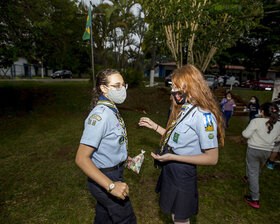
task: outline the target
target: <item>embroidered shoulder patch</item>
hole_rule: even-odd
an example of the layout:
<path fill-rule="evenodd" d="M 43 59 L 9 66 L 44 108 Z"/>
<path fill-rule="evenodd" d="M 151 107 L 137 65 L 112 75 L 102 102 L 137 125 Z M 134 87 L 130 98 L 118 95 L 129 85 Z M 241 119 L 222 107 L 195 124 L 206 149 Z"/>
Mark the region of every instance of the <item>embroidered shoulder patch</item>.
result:
<path fill-rule="evenodd" d="M 177 143 L 178 143 L 178 141 L 180 134 L 179 134 L 175 132 L 173 137 L 173 141 Z"/>
<path fill-rule="evenodd" d="M 96 120 L 94 120 L 88 119 L 88 124 L 90 124 L 94 126 L 95 126 L 96 122 Z"/>
<path fill-rule="evenodd" d="M 94 126 L 95 126 L 97 120 L 98 121 L 102 120 L 102 119 L 99 115 L 95 114 L 93 114 L 93 115 L 89 117 L 88 122 L 88 124 L 90 124 Z"/>
<path fill-rule="evenodd" d="M 203 113 L 204 117 L 204 123 L 205 131 L 214 131 L 214 127 L 212 119 L 212 117 L 211 113 Z"/>
<path fill-rule="evenodd" d="M 96 119 L 98 121 L 102 120 L 102 119 L 99 115 L 95 114 L 94 114 L 89 118 L 92 119 Z"/>

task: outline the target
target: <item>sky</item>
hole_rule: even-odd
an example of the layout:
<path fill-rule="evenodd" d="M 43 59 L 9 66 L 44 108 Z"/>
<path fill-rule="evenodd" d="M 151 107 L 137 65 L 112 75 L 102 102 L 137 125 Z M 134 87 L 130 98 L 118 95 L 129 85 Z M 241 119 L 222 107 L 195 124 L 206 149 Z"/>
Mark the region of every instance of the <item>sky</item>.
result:
<path fill-rule="evenodd" d="M 135 5 L 132 9 L 132 10 L 134 13 L 135 15 L 137 13 L 139 9 L 137 9 L 141 6 L 139 5 Z M 95 5 L 96 5 L 100 4 L 101 0 L 91 0 L 91 2 Z M 90 0 L 80 0 L 82 1 L 88 5 L 89 5 Z M 104 0 L 104 3 L 110 3 L 110 1 L 108 1 Z"/>
<path fill-rule="evenodd" d="M 98 0 L 91 0 L 94 5 L 96 5 L 100 3 L 102 1 Z M 90 1 L 90 0 L 80 0 L 86 3 L 88 6 Z M 105 0 L 105 2 L 106 2 L 106 1 Z"/>

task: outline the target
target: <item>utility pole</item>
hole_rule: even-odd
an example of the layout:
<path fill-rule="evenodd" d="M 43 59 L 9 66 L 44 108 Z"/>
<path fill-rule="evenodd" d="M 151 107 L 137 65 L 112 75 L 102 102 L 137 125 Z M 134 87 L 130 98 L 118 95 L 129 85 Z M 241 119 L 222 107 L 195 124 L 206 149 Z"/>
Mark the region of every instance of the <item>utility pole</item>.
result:
<path fill-rule="evenodd" d="M 92 76 L 93 86 L 94 90 L 96 86 L 95 87 L 96 83 L 95 77 L 94 66 L 94 54 L 93 47 L 94 49 L 93 42 L 93 35 L 92 28 L 93 20 L 92 18 L 94 14 L 97 15 L 104 15 L 104 13 L 96 13 L 92 12 L 91 15 L 91 19 L 90 17 L 91 21 L 90 33 L 91 45 L 91 57 L 92 61 L 91 59 L 92 65 Z M 88 7 L 91 7 L 91 5 L 94 10 L 94 4 L 93 6 L 92 1 L 90 1 L 90 6 Z"/>

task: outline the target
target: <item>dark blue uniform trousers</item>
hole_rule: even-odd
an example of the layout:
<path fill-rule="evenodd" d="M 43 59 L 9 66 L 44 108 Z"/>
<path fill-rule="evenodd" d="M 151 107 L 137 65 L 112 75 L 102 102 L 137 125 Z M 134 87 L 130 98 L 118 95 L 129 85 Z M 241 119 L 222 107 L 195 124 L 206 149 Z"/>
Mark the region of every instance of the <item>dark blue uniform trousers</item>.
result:
<path fill-rule="evenodd" d="M 129 197 L 127 197 L 123 200 L 117 198 L 108 193 L 105 189 L 99 186 L 99 185 L 89 178 L 88 179 L 88 188 L 92 195 L 97 200 L 96 209 L 96 214 L 94 224 L 136 224 L 136 217 L 133 210 Z M 123 181 L 123 171 L 124 167 L 122 166 L 117 169 L 112 171 L 106 172 L 102 172 L 113 181 Z"/>

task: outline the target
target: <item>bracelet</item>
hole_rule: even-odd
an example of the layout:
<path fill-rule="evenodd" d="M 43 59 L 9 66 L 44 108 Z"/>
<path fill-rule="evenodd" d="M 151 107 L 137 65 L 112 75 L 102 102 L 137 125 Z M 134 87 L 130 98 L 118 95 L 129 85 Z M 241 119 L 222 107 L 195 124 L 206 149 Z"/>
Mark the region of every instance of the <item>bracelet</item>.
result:
<path fill-rule="evenodd" d="M 156 132 L 159 126 L 158 124 L 157 127 L 155 130 Z"/>

